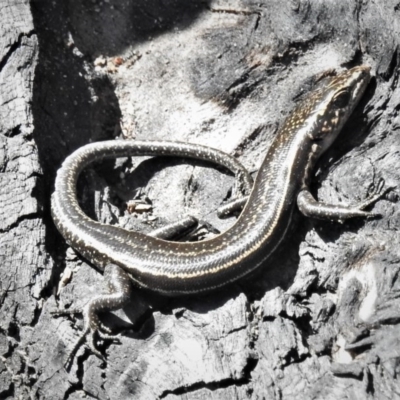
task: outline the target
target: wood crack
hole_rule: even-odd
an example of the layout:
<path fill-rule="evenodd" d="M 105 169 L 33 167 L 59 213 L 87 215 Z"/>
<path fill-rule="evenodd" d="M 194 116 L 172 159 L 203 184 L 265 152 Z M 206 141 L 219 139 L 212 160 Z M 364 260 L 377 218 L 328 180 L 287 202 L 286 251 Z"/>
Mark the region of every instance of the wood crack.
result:
<path fill-rule="evenodd" d="M 0 61 L 0 74 L 12 56 L 22 45 L 22 39 L 25 37 L 30 38 L 35 32 L 33 29 L 32 31 L 31 31 L 27 33 L 20 33 L 16 42 L 12 43 L 9 47 L 7 52 L 6 53 Z"/>

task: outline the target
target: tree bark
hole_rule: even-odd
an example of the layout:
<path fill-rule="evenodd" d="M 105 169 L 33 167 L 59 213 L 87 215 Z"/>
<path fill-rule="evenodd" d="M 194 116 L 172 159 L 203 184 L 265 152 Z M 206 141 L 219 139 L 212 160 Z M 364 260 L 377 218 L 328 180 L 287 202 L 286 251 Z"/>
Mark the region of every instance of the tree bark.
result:
<path fill-rule="evenodd" d="M 393 0 L 360 1 L 274 0 L 166 0 L 132 1 L 124 0 L 47 2 L 36 0 L 0 0 L 0 316 L 0 398 L 11 399 L 226 399 L 400 399 L 399 371 L 400 353 L 400 211 L 399 207 L 400 153 L 400 95 L 399 70 L 400 4 Z M 104 342 L 105 360 L 100 360 L 82 345 L 70 369 L 64 367 L 65 359 L 82 330 L 82 318 L 56 317 L 50 313 L 58 307 L 82 307 L 94 295 L 104 290 L 102 274 L 66 245 L 51 221 L 49 206 L 56 172 L 67 155 L 87 143 L 111 138 L 164 139 L 206 144 L 234 155 L 250 170 L 257 170 L 277 130 L 313 75 L 331 68 L 345 68 L 362 64 L 371 65 L 374 76 L 365 96 L 335 144 L 318 163 L 313 189 L 320 201 L 353 203 L 363 199 L 382 177 L 393 190 L 373 207 L 383 218 L 350 221 L 340 224 L 307 219 L 296 213 L 291 230 L 278 250 L 257 273 L 213 294 L 183 298 L 167 298 L 137 289 L 128 308 L 105 317 L 108 324 L 121 333 L 120 343 Z M 191 160 L 155 158 L 142 158 L 105 163 L 87 171 L 78 184 L 82 206 L 89 215 L 103 222 L 146 232 L 191 214 L 205 222 L 199 238 L 210 237 L 209 225 L 222 232 L 234 223 L 236 217 L 220 220 L 215 211 L 229 193 L 234 178 L 213 166 Z M 152 205 L 147 212 L 128 214 L 126 203 L 137 197 Z"/>

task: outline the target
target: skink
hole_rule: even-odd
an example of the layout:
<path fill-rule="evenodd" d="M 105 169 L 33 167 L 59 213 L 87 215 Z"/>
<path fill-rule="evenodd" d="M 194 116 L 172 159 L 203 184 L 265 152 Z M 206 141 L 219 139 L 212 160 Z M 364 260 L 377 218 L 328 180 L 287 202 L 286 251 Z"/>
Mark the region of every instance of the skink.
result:
<path fill-rule="evenodd" d="M 90 144 L 79 149 L 67 158 L 58 172 L 52 199 L 52 215 L 56 226 L 68 243 L 89 260 L 104 271 L 112 292 L 108 295 L 101 295 L 91 300 L 84 310 L 85 333 L 109 333 L 101 323 L 97 315 L 99 311 L 120 309 L 129 299 L 132 281 L 140 286 L 168 295 L 185 295 L 215 289 L 243 277 L 262 265 L 279 244 L 287 231 L 296 201 L 304 215 L 337 220 L 374 215 L 363 209 L 382 197 L 382 187 L 364 202 L 351 207 L 339 206 L 318 203 L 307 189 L 313 168 L 320 155 L 331 145 L 362 96 L 370 79 L 369 67 L 359 66 L 339 73 L 328 73 L 320 77 L 315 88 L 294 110 L 282 125 L 270 147 L 260 168 L 243 211 L 233 226 L 225 232 L 208 240 L 193 243 L 171 242 L 114 226 L 101 224 L 88 218 L 79 207 L 76 192 L 76 181 L 82 169 L 92 162 L 100 159 L 136 155 L 157 154 L 169 146 L 169 155 L 179 155 L 182 144 L 149 142 L 111 141 Z M 191 157 L 205 158 L 195 149 L 182 154 Z M 227 166 L 235 172 L 241 171 L 240 166 L 233 167 L 229 161 Z M 251 185 L 248 178 L 242 180 Z M 91 347 L 95 350 L 94 339 Z"/>

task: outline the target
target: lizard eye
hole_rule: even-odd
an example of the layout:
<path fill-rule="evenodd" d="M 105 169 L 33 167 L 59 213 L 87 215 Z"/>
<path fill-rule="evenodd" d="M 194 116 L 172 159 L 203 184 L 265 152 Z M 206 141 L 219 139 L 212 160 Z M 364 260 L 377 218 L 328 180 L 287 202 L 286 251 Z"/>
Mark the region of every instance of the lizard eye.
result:
<path fill-rule="evenodd" d="M 349 104 L 350 100 L 351 97 L 349 92 L 347 91 L 343 91 L 341 92 L 340 92 L 334 97 L 333 102 L 333 107 L 337 108 L 338 109 L 344 108 Z"/>

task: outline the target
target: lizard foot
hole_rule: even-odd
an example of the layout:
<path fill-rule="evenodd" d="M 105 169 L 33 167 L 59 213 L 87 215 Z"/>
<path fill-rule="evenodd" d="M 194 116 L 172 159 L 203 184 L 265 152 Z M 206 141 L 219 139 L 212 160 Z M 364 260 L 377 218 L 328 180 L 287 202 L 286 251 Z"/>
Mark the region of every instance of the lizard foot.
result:
<path fill-rule="evenodd" d="M 83 331 L 78 338 L 72 347 L 72 349 L 68 352 L 66 361 L 64 364 L 66 368 L 70 367 L 75 356 L 80 347 L 86 342 L 93 354 L 94 354 L 102 360 L 105 361 L 105 357 L 98 348 L 99 339 L 106 340 L 111 340 L 115 342 L 119 342 L 118 336 L 112 334 L 112 330 L 101 322 L 92 306 L 93 300 L 82 309 L 76 309 L 56 310 L 51 312 L 51 314 L 57 316 L 78 314 L 82 314 L 84 318 L 85 324 Z"/>

